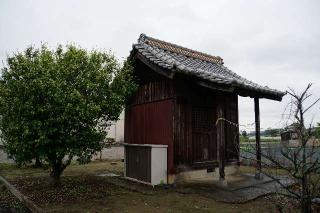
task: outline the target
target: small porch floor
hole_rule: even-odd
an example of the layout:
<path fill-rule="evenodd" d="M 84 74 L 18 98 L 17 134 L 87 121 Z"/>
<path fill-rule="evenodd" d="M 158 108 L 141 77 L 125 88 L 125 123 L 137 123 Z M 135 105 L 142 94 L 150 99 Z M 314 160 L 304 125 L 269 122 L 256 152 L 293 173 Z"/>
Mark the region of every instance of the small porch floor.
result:
<path fill-rule="evenodd" d="M 181 183 L 177 185 L 177 191 L 181 193 L 192 194 L 199 194 L 206 197 L 211 198 L 217 201 L 225 202 L 230 203 L 244 203 L 248 201 L 253 200 L 259 197 L 269 194 L 281 191 L 282 186 L 281 188 L 280 184 L 270 178 L 265 176 L 260 180 L 255 179 L 254 174 L 245 173 L 243 174 L 227 175 L 224 184 L 216 178 L 200 178 L 191 180 L 187 182 Z M 277 177 L 285 187 L 294 183 L 292 180 L 285 176 L 279 176 Z"/>

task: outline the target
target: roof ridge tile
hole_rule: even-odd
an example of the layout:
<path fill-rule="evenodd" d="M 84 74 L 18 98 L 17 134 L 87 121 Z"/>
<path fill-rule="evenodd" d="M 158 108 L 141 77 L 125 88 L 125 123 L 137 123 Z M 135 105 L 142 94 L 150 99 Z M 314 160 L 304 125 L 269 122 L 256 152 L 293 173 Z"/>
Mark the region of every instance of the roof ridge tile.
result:
<path fill-rule="evenodd" d="M 138 43 L 144 43 L 152 45 L 168 51 L 174 52 L 180 54 L 193 58 L 213 63 L 222 64 L 224 63 L 222 58 L 219 56 L 214 56 L 201 52 L 191 49 L 178 45 L 168 42 L 151 37 L 148 36 L 142 33 L 138 39 Z"/>

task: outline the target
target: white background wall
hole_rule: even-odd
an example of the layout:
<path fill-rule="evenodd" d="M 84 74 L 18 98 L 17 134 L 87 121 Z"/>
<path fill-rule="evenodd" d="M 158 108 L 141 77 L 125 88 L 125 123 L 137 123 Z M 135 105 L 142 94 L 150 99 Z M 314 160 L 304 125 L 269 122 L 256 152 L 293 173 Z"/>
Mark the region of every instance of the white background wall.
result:
<path fill-rule="evenodd" d="M 123 111 L 120 116 L 118 121 L 109 127 L 109 129 L 107 137 L 114 138 L 118 142 L 123 142 L 124 140 L 124 111 Z M 108 149 L 104 149 L 102 153 L 102 158 L 104 159 L 108 158 L 109 159 L 123 159 L 123 147 L 114 147 L 116 148 Z M 12 160 L 7 158 L 7 155 L 1 148 L 2 143 L 0 139 L 0 163 L 8 163 L 15 162 Z M 94 158 L 99 158 L 99 156 L 95 156 Z"/>
<path fill-rule="evenodd" d="M 109 129 L 107 137 L 114 138 L 118 142 L 123 142 L 124 140 L 124 111 L 120 114 L 119 120 L 109 127 Z"/>

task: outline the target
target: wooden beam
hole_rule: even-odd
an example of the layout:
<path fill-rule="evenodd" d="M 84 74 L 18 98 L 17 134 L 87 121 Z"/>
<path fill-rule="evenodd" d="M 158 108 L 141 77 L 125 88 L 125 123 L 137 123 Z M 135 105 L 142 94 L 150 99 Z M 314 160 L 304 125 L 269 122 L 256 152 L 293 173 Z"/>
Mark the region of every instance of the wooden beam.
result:
<path fill-rule="evenodd" d="M 259 102 L 259 98 L 255 97 L 254 100 L 255 119 L 255 124 L 256 142 L 256 151 L 257 167 L 257 171 L 256 178 L 259 178 L 260 180 L 261 168 L 261 145 L 260 128 L 260 115 Z"/>
<path fill-rule="evenodd" d="M 134 59 L 138 59 L 147 66 L 154 71 L 159 74 L 169 78 L 172 79 L 174 74 L 172 73 L 174 72 L 170 71 L 167 69 L 162 68 L 155 64 L 151 62 L 147 59 L 140 53 L 137 53 L 134 57 Z"/>
<path fill-rule="evenodd" d="M 2 182 L 4 185 L 12 194 L 14 196 L 27 207 L 30 212 L 32 212 L 39 213 L 44 212 L 43 209 L 38 206 L 26 196 L 19 191 L 13 186 L 15 185 L 10 184 L 4 177 L 0 176 L 0 183 Z"/>
<path fill-rule="evenodd" d="M 220 180 L 224 180 L 225 178 L 225 134 L 224 121 L 220 118 L 224 118 L 223 102 L 223 98 L 222 97 L 218 99 L 217 104 L 217 119 L 220 119 L 218 122 L 217 125 L 217 142 L 218 150 L 219 166 L 219 174 Z"/>

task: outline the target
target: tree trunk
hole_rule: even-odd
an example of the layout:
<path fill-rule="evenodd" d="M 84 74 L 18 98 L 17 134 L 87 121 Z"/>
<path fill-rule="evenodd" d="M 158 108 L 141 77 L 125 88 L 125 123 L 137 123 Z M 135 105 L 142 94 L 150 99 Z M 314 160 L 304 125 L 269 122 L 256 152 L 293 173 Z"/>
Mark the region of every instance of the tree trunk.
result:
<path fill-rule="evenodd" d="M 37 156 L 35 159 L 35 163 L 34 167 L 37 168 L 39 168 L 43 166 L 43 165 L 39 157 Z"/>
<path fill-rule="evenodd" d="M 60 177 L 65 167 L 62 162 L 62 159 L 60 162 L 58 159 L 54 165 L 52 165 L 52 169 L 50 175 L 50 180 L 51 184 L 55 185 L 59 185 L 60 183 Z"/>
<path fill-rule="evenodd" d="M 50 173 L 50 182 L 54 185 L 59 185 L 60 183 L 60 177 L 66 167 L 70 164 L 73 157 L 72 155 L 69 155 L 68 159 L 64 164 L 63 162 L 63 158 L 57 158 L 59 159 L 53 158 L 51 159 L 53 160 L 49 160 L 52 169 Z"/>
<path fill-rule="evenodd" d="M 311 204 L 312 204 L 310 199 L 304 198 L 303 200 L 302 198 L 301 208 L 301 212 L 304 213 L 311 213 L 312 211 Z"/>
<path fill-rule="evenodd" d="M 63 170 L 62 169 L 55 166 L 54 165 L 50 174 L 50 183 L 54 185 L 60 185 L 60 177 L 62 173 Z"/>

